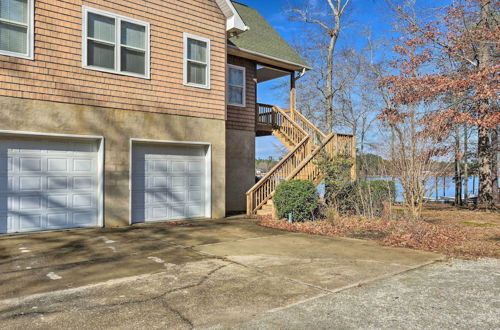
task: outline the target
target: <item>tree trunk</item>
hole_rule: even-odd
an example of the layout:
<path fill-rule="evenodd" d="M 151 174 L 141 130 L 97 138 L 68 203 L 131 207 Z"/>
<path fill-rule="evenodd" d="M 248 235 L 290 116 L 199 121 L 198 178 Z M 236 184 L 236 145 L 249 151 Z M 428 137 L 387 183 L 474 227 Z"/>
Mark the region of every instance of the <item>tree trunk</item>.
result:
<path fill-rule="evenodd" d="M 490 130 L 483 125 L 480 125 L 478 129 L 478 156 L 480 165 L 479 170 L 479 189 L 478 206 L 484 208 L 493 208 L 493 176 L 491 162 L 491 156 L 492 150 L 490 140 Z M 481 70 L 489 66 L 491 61 L 490 52 L 490 47 L 486 41 L 482 41 L 478 47 L 479 55 L 479 62 L 478 69 Z M 480 24 L 486 28 L 490 29 L 491 5 L 491 0 L 481 0 Z M 479 100 L 479 106 L 478 110 L 480 122 L 486 122 L 490 105 L 487 99 Z"/>
<path fill-rule="evenodd" d="M 468 205 L 468 183 L 469 179 L 468 174 L 468 133 L 467 124 L 464 124 L 464 160 L 463 162 L 464 166 L 463 171 L 464 169 L 464 199 L 463 201 L 465 205 Z"/>
<path fill-rule="evenodd" d="M 334 122 L 334 114 L 333 103 L 334 99 L 333 84 L 333 56 L 335 48 L 336 41 L 337 39 L 336 35 L 331 35 L 329 45 L 328 47 L 327 62 L 326 91 L 325 90 L 326 102 L 326 107 L 325 111 L 326 117 L 326 125 L 327 133 L 333 132 Z"/>
<path fill-rule="evenodd" d="M 493 205 L 493 182 L 492 178 L 491 155 L 491 146 L 489 133 L 489 129 L 483 126 L 479 126 L 478 131 L 478 156 L 480 165 L 479 166 L 479 175 L 478 206 L 482 208 L 491 208 Z"/>
<path fill-rule="evenodd" d="M 461 199 L 462 191 L 461 192 L 462 182 L 461 170 L 460 153 L 461 152 L 460 145 L 460 135 L 459 128 L 458 125 L 455 129 L 455 175 L 454 179 L 455 183 L 455 198 L 454 202 L 456 206 L 461 205 L 462 205 L 462 197 Z"/>
<path fill-rule="evenodd" d="M 500 202 L 500 193 L 498 185 L 498 158 L 500 150 L 499 147 L 499 127 L 491 131 L 491 157 L 492 179 L 492 186 L 493 192 L 492 192 L 494 204 L 496 202 Z"/>

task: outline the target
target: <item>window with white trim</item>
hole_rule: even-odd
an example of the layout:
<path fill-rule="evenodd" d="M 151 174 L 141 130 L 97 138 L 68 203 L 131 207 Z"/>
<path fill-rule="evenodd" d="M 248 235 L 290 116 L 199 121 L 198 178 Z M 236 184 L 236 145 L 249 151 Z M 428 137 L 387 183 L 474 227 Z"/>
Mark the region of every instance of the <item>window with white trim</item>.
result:
<path fill-rule="evenodd" d="M 186 33 L 184 33 L 184 84 L 191 86 L 206 88 L 210 88 L 210 40 L 208 39 Z"/>
<path fill-rule="evenodd" d="M 244 67 L 237 66 L 233 65 L 228 65 L 228 105 L 239 106 L 245 107 L 245 92 L 246 72 Z"/>
<path fill-rule="evenodd" d="M 149 40 L 150 38 L 150 26 L 148 23 L 87 7 L 84 7 L 83 24 L 83 66 L 86 68 L 106 72 L 122 74 L 145 78 L 149 78 L 150 64 Z"/>
<path fill-rule="evenodd" d="M 33 58 L 33 0 L 0 0 L 0 55 L 5 55 L 31 59 Z"/>

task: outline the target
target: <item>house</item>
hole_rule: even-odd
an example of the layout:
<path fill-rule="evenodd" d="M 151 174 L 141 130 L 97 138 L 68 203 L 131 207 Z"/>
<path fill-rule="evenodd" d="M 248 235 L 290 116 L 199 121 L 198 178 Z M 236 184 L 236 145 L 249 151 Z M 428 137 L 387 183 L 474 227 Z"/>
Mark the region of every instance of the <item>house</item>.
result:
<path fill-rule="evenodd" d="M 282 179 L 302 177 L 318 181 L 321 175 L 312 160 L 320 150 L 332 150 L 342 144 L 348 150 L 353 137 L 334 134 L 324 135 L 295 110 L 295 77 L 309 68 L 296 52 L 281 38 L 255 9 L 227 0 L 109 0 L 0 0 L 0 233 L 8 233 L 79 227 L 124 226 L 134 223 L 164 220 L 199 218 L 220 218 L 233 211 L 261 212 L 270 202 L 275 184 Z M 255 136 L 277 135 L 292 150 L 277 167 L 255 186 Z M 283 76 L 291 76 L 291 104 L 288 110 L 257 103 L 256 84 Z"/>

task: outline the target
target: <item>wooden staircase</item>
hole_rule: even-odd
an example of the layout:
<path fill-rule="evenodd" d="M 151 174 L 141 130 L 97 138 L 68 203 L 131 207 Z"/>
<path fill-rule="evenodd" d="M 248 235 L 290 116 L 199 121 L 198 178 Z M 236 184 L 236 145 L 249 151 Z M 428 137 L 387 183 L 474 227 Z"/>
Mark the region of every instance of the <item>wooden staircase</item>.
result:
<path fill-rule="evenodd" d="M 347 134 L 332 133 L 327 136 L 298 111 L 287 111 L 272 105 L 259 104 L 257 115 L 257 135 L 265 135 L 258 132 L 272 132 L 289 150 L 288 154 L 283 157 L 268 173 L 247 192 L 247 215 L 263 215 L 271 214 L 273 209 L 272 197 L 278 184 L 284 180 L 301 179 L 310 180 L 317 186 L 322 182 L 324 175 L 316 164 L 324 152 L 332 156 L 339 154 L 345 154 L 355 158 L 355 141 L 354 136 Z M 350 174 L 354 179 L 355 171 L 354 165 Z"/>

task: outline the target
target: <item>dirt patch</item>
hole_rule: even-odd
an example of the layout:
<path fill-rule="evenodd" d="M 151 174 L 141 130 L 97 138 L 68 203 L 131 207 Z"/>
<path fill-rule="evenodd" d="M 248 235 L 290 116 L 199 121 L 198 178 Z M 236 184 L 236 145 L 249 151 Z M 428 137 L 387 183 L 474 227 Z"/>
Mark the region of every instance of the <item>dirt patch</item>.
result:
<path fill-rule="evenodd" d="M 417 221 L 408 220 L 401 216 L 397 216 L 397 219 L 390 219 L 338 218 L 334 220 L 315 221 L 296 223 L 289 223 L 284 220 L 274 220 L 269 217 L 261 217 L 258 222 L 263 226 L 282 230 L 320 235 L 346 237 L 375 240 L 385 246 L 402 247 L 441 253 L 446 255 L 466 258 L 485 257 L 500 258 L 500 214 L 460 209 L 449 206 L 432 206 L 423 211 L 423 220 Z"/>

